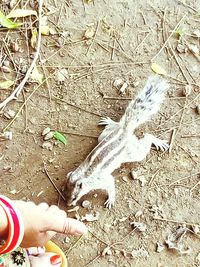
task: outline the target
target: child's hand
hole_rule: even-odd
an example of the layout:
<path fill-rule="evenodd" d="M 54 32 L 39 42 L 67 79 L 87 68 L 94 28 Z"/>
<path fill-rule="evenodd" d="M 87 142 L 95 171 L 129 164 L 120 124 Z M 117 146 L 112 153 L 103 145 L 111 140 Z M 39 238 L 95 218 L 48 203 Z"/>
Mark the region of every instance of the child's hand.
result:
<path fill-rule="evenodd" d="M 74 235 L 78 236 L 87 233 L 87 228 L 83 223 L 78 221 L 74 219 L 67 218 L 66 212 L 53 205 L 49 207 L 47 203 L 42 203 L 38 205 L 34 204 L 33 202 L 15 201 L 16 206 L 17 206 L 21 213 L 24 223 L 25 230 L 24 237 L 20 246 L 25 247 L 33 247 L 44 246 L 56 233 L 60 233 Z"/>

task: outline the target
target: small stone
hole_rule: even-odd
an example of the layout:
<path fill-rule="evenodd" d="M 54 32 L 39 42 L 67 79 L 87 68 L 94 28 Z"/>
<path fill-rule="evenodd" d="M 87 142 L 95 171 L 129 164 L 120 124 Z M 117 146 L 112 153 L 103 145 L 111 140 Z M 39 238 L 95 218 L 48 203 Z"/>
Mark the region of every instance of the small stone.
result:
<path fill-rule="evenodd" d="M 53 138 L 54 134 L 54 132 L 52 131 L 48 133 L 44 136 L 44 140 L 49 140 Z"/>
<path fill-rule="evenodd" d="M 65 237 L 64 239 L 64 243 L 69 243 L 70 242 L 70 238 L 69 237 Z"/>
<path fill-rule="evenodd" d="M 120 94 L 124 94 L 128 86 L 128 83 L 126 81 L 122 86 L 119 91 L 120 91 Z"/>
<path fill-rule="evenodd" d="M 139 81 L 136 81 L 132 83 L 132 85 L 134 88 L 138 86 L 139 85 Z"/>
<path fill-rule="evenodd" d="M 10 109 L 8 110 L 6 110 L 3 115 L 8 119 L 10 119 L 14 118 L 15 114 L 16 114 L 15 111 L 14 111 Z"/>
<path fill-rule="evenodd" d="M 187 50 L 187 46 L 186 48 L 183 44 L 178 44 L 176 48 L 179 53 L 186 53 L 188 49 Z"/>
<path fill-rule="evenodd" d="M 60 69 L 59 71 L 58 69 L 55 75 L 56 80 L 60 83 L 62 83 L 67 79 L 69 78 L 68 71 L 65 69 Z"/>
<path fill-rule="evenodd" d="M 42 144 L 42 148 L 46 149 L 51 151 L 53 148 L 53 144 L 50 142 L 45 142 Z"/>
<path fill-rule="evenodd" d="M 132 169 L 131 174 L 132 179 L 138 179 L 137 173 L 133 170 Z"/>
<path fill-rule="evenodd" d="M 200 38 L 200 30 L 198 29 L 193 32 L 193 33 L 196 37 Z"/>
<path fill-rule="evenodd" d="M 100 216 L 100 213 L 98 212 L 97 211 L 95 215 L 94 215 L 90 213 L 91 214 L 84 214 L 86 215 L 82 217 L 82 221 L 93 222 L 94 221 L 98 221 Z"/>
<path fill-rule="evenodd" d="M 144 213 L 140 210 L 135 213 L 135 218 L 138 218 L 142 216 L 143 214 Z"/>
<path fill-rule="evenodd" d="M 132 222 L 131 225 L 133 228 L 137 228 L 140 232 L 145 232 L 147 227 L 147 225 L 145 223 L 141 222 Z"/>
<path fill-rule="evenodd" d="M 5 131 L 2 135 L 5 139 L 10 140 L 12 140 L 13 134 L 13 133 L 9 131 Z"/>
<path fill-rule="evenodd" d="M 47 127 L 43 130 L 42 135 L 43 136 L 49 133 L 51 130 L 49 127 Z"/>
<path fill-rule="evenodd" d="M 156 244 L 156 252 L 160 253 L 160 252 L 164 250 L 164 248 L 165 248 L 163 244 L 160 244 L 158 241 Z"/>
<path fill-rule="evenodd" d="M 112 255 L 112 252 L 110 247 L 108 245 L 102 252 L 102 256 L 108 255 Z"/>
<path fill-rule="evenodd" d="M 123 80 L 119 78 L 118 78 L 113 82 L 113 86 L 118 88 L 123 82 Z"/>
<path fill-rule="evenodd" d="M 11 69 L 10 68 L 6 66 L 2 66 L 1 68 L 0 66 L 0 70 L 5 73 L 10 73 L 11 71 Z"/>
<path fill-rule="evenodd" d="M 89 208 L 87 209 L 91 208 L 91 202 L 87 200 L 84 200 L 82 203 L 82 207 L 85 208 Z"/>
<path fill-rule="evenodd" d="M 142 188 L 144 186 L 146 186 L 144 185 L 148 182 L 147 181 L 144 176 L 139 176 L 138 179 L 141 183 Z"/>
<path fill-rule="evenodd" d="M 3 65 L 3 66 L 10 67 L 10 62 L 8 60 L 4 60 Z"/>
<path fill-rule="evenodd" d="M 198 226 L 196 225 L 192 225 L 192 230 L 195 234 L 199 234 L 200 230 Z"/>
<path fill-rule="evenodd" d="M 12 52 L 18 52 L 19 51 L 19 47 L 17 43 L 16 42 L 12 42 L 10 45 Z"/>
<path fill-rule="evenodd" d="M 188 84 L 188 85 L 185 86 L 182 91 L 182 95 L 186 97 L 190 95 L 192 91 L 192 86 Z"/>
<path fill-rule="evenodd" d="M 84 39 L 91 39 L 94 35 L 94 29 L 90 27 L 91 28 L 88 28 L 85 32 L 83 36 Z"/>

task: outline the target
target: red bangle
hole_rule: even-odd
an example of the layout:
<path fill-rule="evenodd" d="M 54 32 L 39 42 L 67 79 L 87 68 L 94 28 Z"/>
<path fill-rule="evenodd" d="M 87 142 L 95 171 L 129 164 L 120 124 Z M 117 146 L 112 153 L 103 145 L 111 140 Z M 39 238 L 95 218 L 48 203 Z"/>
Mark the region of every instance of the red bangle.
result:
<path fill-rule="evenodd" d="M 20 215 L 20 214 L 11 200 L 4 196 L 0 195 L 0 203 L 4 209 L 6 213 L 8 219 L 9 225 L 9 230 L 8 237 L 5 244 L 1 247 L 0 248 L 0 254 L 4 254 L 9 252 L 17 248 L 20 244 L 23 238 L 24 230 L 24 226 L 23 221 Z"/>

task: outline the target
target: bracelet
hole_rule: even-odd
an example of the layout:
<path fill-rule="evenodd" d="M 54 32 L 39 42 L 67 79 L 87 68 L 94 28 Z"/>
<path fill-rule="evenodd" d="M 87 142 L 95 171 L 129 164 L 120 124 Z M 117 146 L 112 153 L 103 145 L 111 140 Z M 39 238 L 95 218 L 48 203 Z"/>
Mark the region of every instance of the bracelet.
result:
<path fill-rule="evenodd" d="M 22 218 L 19 211 L 16 208 L 13 202 L 8 198 L 4 196 L 0 195 L 0 204 L 3 208 L 7 216 L 9 226 L 8 224 L 9 231 L 8 229 L 8 237 L 4 245 L 0 247 L 0 254 L 4 254 L 9 252 L 17 248 L 20 244 L 23 238 L 24 232 L 24 226 Z"/>

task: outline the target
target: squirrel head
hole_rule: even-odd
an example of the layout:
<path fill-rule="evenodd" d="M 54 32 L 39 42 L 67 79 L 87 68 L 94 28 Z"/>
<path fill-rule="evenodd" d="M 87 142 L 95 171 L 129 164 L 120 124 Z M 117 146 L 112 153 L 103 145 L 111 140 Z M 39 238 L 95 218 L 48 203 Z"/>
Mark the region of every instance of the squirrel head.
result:
<path fill-rule="evenodd" d="M 75 206 L 77 202 L 81 197 L 87 193 L 86 186 L 86 179 L 88 179 L 83 177 L 85 176 L 80 176 L 79 170 L 78 169 L 73 172 L 68 173 L 67 176 L 67 180 L 65 184 L 64 191 L 64 193 L 67 203 L 68 206 Z"/>

